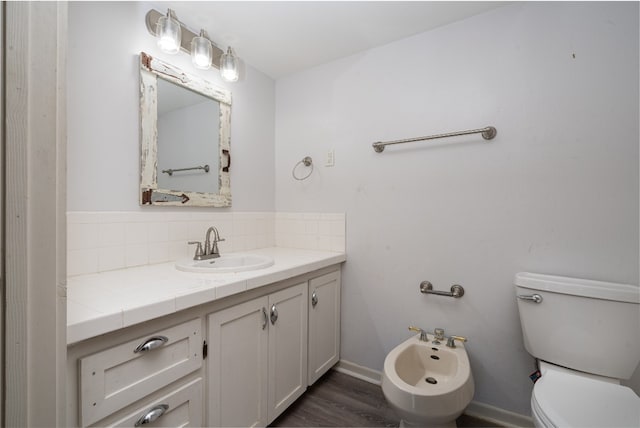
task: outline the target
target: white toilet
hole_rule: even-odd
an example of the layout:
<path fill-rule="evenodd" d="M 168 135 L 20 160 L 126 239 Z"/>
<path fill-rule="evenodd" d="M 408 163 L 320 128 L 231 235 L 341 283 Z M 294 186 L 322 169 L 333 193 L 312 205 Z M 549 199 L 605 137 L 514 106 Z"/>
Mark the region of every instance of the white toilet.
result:
<path fill-rule="evenodd" d="M 638 286 L 528 273 L 518 273 L 515 278 L 516 293 L 525 346 L 528 352 L 538 359 L 541 376 L 534 385 L 531 402 L 533 420 L 536 427 L 640 427 L 640 398 L 630 388 L 620 385 L 619 379 L 629 379 L 640 362 L 640 290 Z"/>

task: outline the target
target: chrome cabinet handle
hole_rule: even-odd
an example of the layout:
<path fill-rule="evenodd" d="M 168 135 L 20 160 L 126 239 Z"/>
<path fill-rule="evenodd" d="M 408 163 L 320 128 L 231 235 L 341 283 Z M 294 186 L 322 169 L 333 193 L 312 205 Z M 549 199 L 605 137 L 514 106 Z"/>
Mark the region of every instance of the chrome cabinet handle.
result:
<path fill-rule="evenodd" d="M 169 408 L 169 406 L 165 404 L 161 404 L 156 406 L 151 409 L 144 415 L 139 418 L 136 422 L 134 426 L 137 427 L 150 424 L 152 423 L 162 416 Z"/>
<path fill-rule="evenodd" d="M 535 303 L 541 303 L 543 299 L 541 295 L 537 294 L 532 294 L 534 295 L 517 295 L 517 298 L 521 300 L 532 301 Z"/>
<path fill-rule="evenodd" d="M 142 353 L 147 352 L 162 346 L 170 340 L 164 336 L 155 336 L 148 339 L 134 349 L 134 353 Z"/>
<path fill-rule="evenodd" d="M 311 299 L 312 307 L 315 307 L 317 305 L 318 301 L 317 295 L 315 290 L 313 291 Z"/>
<path fill-rule="evenodd" d="M 262 329 L 265 330 L 268 324 L 268 318 L 267 314 L 266 309 L 265 307 L 262 308 L 263 320 Z"/>
<path fill-rule="evenodd" d="M 275 303 L 273 304 L 271 308 L 270 318 L 272 325 L 273 323 L 274 325 L 278 318 L 278 314 Z"/>

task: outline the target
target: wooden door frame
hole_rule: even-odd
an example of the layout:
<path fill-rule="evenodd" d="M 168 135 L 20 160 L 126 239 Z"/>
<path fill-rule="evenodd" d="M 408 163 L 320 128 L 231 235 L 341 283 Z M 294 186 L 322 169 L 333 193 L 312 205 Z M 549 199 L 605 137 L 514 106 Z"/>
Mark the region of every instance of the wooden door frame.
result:
<path fill-rule="evenodd" d="M 4 412 L 2 426 L 65 426 L 66 388 L 65 382 L 66 338 L 66 82 L 67 6 L 66 2 L 3 2 L 3 56 L 4 68 L 3 91 L 3 165 L 4 271 L 5 289 L 3 387 Z"/>

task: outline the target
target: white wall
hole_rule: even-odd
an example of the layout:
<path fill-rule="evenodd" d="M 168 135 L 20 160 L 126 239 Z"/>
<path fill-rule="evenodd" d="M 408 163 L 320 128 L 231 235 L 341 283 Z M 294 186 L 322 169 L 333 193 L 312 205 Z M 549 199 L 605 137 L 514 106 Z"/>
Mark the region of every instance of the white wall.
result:
<path fill-rule="evenodd" d="M 232 93 L 231 151 L 233 160 L 230 172 L 233 200 L 232 208 L 223 211 L 272 211 L 274 207 L 274 80 L 249 66 L 244 66 L 244 74 L 239 82 L 232 84 L 222 82 L 216 69 L 205 71 L 195 70 L 188 54 L 166 55 L 156 47 L 156 40 L 147 31 L 144 18 L 152 4 L 136 2 L 69 2 L 68 98 L 68 199 L 67 210 L 72 211 L 136 211 L 163 210 L 158 207 L 139 207 L 139 77 L 138 56 L 142 50 L 190 73 L 201 75 L 216 85 L 229 89 Z"/>
<path fill-rule="evenodd" d="M 528 415 L 531 384 L 527 376 L 535 367 L 523 344 L 512 282 L 515 272 L 530 271 L 638 284 L 639 180 L 638 3 L 548 3 L 516 4 L 278 80 L 276 86 L 276 210 L 347 212 L 347 258 L 343 279 L 342 358 L 380 371 L 386 353 L 410 335 L 406 326 L 443 327 L 448 334 L 466 335 L 476 384 L 475 400 Z M 371 142 L 489 126 L 497 127 L 498 137 L 487 143 L 478 135 L 433 143 L 414 143 L 389 148 L 379 155 L 372 150 Z M 448 290 L 453 283 L 463 284 L 467 294 L 460 300 L 419 294 L 418 284 L 429 279 L 437 290 Z M 317 169 L 307 181 L 294 181 L 289 171 L 305 154 L 313 157 Z M 336 166 L 331 168 L 321 166 L 327 150 L 335 149 Z"/>

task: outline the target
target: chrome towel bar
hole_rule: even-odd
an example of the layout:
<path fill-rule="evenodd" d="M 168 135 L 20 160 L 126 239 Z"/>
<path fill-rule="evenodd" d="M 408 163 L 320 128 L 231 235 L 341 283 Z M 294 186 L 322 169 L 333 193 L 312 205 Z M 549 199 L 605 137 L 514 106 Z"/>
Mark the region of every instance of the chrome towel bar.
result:
<path fill-rule="evenodd" d="M 172 176 L 174 172 L 184 171 L 195 170 L 204 170 L 206 174 L 207 173 L 208 173 L 210 169 L 209 165 L 205 165 L 203 166 L 199 166 L 187 168 L 174 169 L 170 169 L 162 170 L 162 173 L 166 173 L 170 176 Z"/>
<path fill-rule="evenodd" d="M 428 140 L 473 134 L 480 133 L 485 140 L 491 140 L 496 136 L 497 132 L 496 128 L 492 126 L 489 126 L 484 128 L 471 130 L 461 131 L 414 138 L 382 142 L 377 142 L 371 143 L 374 149 L 378 154 L 384 151 L 385 146 L 390 145 Z"/>

